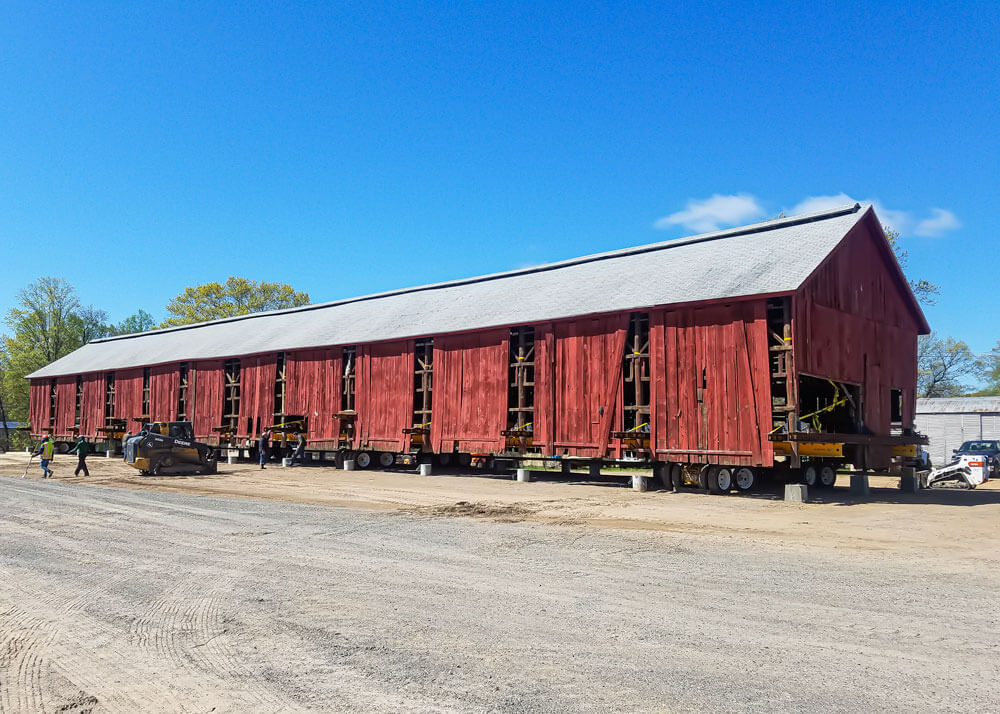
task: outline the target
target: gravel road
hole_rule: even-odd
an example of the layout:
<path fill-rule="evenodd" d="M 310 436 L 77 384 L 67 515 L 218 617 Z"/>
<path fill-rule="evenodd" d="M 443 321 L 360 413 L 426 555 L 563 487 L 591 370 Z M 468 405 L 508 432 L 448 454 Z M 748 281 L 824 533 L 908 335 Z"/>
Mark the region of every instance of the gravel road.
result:
<path fill-rule="evenodd" d="M 561 712 L 583 711 L 746 712 L 986 712 L 1000 709 L 994 674 L 1000 652 L 996 570 L 900 556 L 882 550 L 830 548 L 701 534 L 607 529 L 361 510 L 250 499 L 149 492 L 0 477 L 0 712 L 179 712 L 392 711 Z"/>

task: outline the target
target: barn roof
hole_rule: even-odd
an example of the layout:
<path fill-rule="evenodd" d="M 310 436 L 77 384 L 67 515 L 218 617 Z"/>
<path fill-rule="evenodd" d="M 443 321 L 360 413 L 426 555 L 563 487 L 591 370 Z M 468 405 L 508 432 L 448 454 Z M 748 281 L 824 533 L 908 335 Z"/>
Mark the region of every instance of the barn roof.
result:
<path fill-rule="evenodd" d="M 957 397 L 953 398 L 917 398 L 916 414 L 961 413 L 973 414 L 978 413 L 1000 413 L 1000 397 Z"/>
<path fill-rule="evenodd" d="M 774 220 L 748 226 L 634 247 L 506 272 L 386 292 L 337 301 L 96 340 L 28 376 L 47 377 L 191 360 L 208 359 L 325 346 L 363 343 L 513 325 L 665 305 L 795 291 L 871 208 L 857 204 L 830 211 Z"/>

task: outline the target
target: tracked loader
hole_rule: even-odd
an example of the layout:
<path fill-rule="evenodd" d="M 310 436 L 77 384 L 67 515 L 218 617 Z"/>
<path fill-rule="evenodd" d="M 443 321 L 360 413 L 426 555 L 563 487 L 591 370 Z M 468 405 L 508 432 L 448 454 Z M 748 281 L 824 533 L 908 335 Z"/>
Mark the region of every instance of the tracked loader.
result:
<path fill-rule="evenodd" d="M 215 448 L 209 445 L 195 441 L 192 423 L 187 421 L 155 422 L 145 425 L 142 431 L 128 440 L 125 445 L 125 462 L 144 474 L 161 475 L 202 474 L 213 474 L 217 472 L 217 456 Z"/>

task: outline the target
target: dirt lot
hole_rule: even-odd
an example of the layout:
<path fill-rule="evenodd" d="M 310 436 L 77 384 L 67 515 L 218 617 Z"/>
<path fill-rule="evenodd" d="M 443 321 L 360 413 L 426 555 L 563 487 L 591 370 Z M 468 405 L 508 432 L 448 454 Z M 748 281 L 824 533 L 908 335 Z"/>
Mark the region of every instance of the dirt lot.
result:
<path fill-rule="evenodd" d="M 57 458 L 55 480 L 23 479 L 24 453 L 0 456 L 0 712 L 271 711 L 911 711 L 997 711 L 1000 701 L 993 681 L 1000 651 L 1000 625 L 995 606 L 1000 579 L 1000 490 L 989 484 L 973 492 L 933 491 L 907 497 L 888 487 L 859 502 L 838 488 L 819 503 L 786 505 L 769 492 L 753 497 L 633 492 L 618 483 L 513 482 L 508 479 L 444 475 L 226 466 L 212 477 L 142 477 L 119 462 L 94 457 L 90 479 L 72 478 L 73 459 Z"/>

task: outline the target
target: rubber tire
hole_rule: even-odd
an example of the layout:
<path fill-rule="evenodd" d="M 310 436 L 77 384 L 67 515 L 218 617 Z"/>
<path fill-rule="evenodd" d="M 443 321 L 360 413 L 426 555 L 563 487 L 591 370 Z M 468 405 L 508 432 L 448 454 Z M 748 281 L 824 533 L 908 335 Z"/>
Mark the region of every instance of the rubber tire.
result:
<path fill-rule="evenodd" d="M 701 467 L 698 477 L 698 485 L 700 490 L 708 492 L 709 488 L 709 484 L 707 475 L 709 470 L 714 466 L 710 464 L 706 464 Z"/>
<path fill-rule="evenodd" d="M 706 474 L 709 492 L 715 494 L 727 494 L 732 487 L 732 470 L 725 466 L 715 465 L 708 470 Z"/>
<path fill-rule="evenodd" d="M 444 452 L 435 455 L 434 459 L 435 461 L 435 465 L 446 467 L 450 465 L 452 458 L 452 454 L 448 452 Z"/>
<path fill-rule="evenodd" d="M 338 451 L 334 453 L 334 458 L 333 460 L 335 468 L 342 470 L 344 467 L 344 463 L 347 459 L 346 458 L 346 453 L 342 451 Z"/>
<path fill-rule="evenodd" d="M 671 479 L 671 469 L 672 465 L 668 462 L 654 462 L 653 467 L 653 471 L 659 482 L 662 489 L 669 490 L 672 488 Z"/>
<path fill-rule="evenodd" d="M 161 472 L 161 460 L 157 459 L 151 466 L 148 472 L 154 476 L 158 476 L 162 475 Z"/>
<path fill-rule="evenodd" d="M 670 469 L 670 477 L 672 488 L 679 491 L 684 486 L 683 467 L 680 463 L 672 463 Z"/>
<path fill-rule="evenodd" d="M 817 486 L 819 470 L 814 464 L 808 464 L 801 469 L 801 482 L 811 489 Z"/>
<path fill-rule="evenodd" d="M 373 460 L 371 452 L 365 451 L 360 451 L 355 456 L 355 465 L 357 469 L 363 470 L 369 468 Z"/>
<path fill-rule="evenodd" d="M 465 452 L 457 454 L 456 460 L 458 465 L 463 468 L 467 468 L 471 465 L 472 459 L 471 454 Z"/>
<path fill-rule="evenodd" d="M 704 489 L 711 493 L 719 493 L 717 479 L 720 466 L 716 464 L 710 464 L 700 473 L 701 479 L 704 483 Z"/>
<path fill-rule="evenodd" d="M 821 488 L 828 489 L 832 489 L 836 482 L 837 474 L 835 469 L 828 464 L 823 464 L 819 471 L 818 480 L 818 484 Z"/>
<path fill-rule="evenodd" d="M 388 468 L 395 465 L 395 454 L 391 452 L 379 452 L 377 460 L 380 468 Z"/>
<path fill-rule="evenodd" d="M 758 476 L 756 472 L 753 468 L 744 466 L 736 469 L 733 478 L 735 489 L 739 492 L 748 492 L 754 489 L 757 484 Z M 746 472 L 749 474 L 749 481 L 743 485 L 740 485 L 739 474 Z"/>

